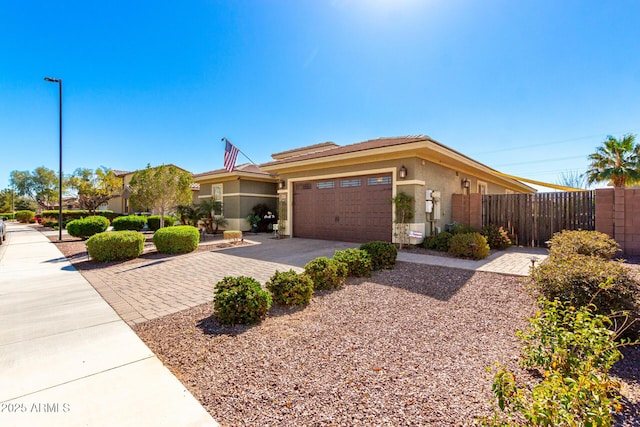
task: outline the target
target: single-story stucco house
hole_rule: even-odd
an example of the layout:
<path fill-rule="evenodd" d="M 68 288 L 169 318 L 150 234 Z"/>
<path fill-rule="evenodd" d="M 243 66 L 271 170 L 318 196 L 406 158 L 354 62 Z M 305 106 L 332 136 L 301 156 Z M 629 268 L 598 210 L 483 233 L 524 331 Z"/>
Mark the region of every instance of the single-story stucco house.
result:
<path fill-rule="evenodd" d="M 222 210 L 221 214 L 227 221 L 226 229 L 232 229 L 246 231 L 252 227 L 245 219 L 251 212 L 253 207 L 259 204 L 264 204 L 273 212 L 277 212 L 277 204 L 278 196 L 277 191 L 278 179 L 275 175 L 261 170 L 258 166 L 251 164 L 238 165 L 231 173 L 225 169 L 219 169 L 193 175 L 194 181 L 200 188 L 194 192 L 194 203 L 198 203 L 204 199 L 213 198 L 222 202 Z"/>
<path fill-rule="evenodd" d="M 280 235 L 296 237 L 362 242 L 377 240 L 394 241 L 395 210 L 390 200 L 402 192 L 414 197 L 415 216 L 409 224 L 413 243 L 420 243 L 424 237 L 444 229 L 452 222 L 452 194 L 479 194 L 534 193 L 535 189 L 470 158 L 426 136 L 419 135 L 375 139 L 343 146 L 327 142 L 272 154 L 273 161 L 261 165 L 245 164 L 237 166 L 230 172 L 222 168 L 193 175 L 193 204 L 198 203 L 204 199 L 213 198 L 222 202 L 222 215 L 227 221 L 226 229 L 250 230 L 251 225 L 245 220 L 255 205 L 262 204 L 279 216 Z M 128 185 L 134 172 L 114 171 L 122 181 L 122 193 L 110 201 L 107 208 L 117 213 L 131 213 Z"/>
<path fill-rule="evenodd" d="M 376 240 L 393 241 L 395 214 L 391 199 L 401 192 L 411 195 L 415 202 L 415 216 L 409 226 L 415 238 L 410 243 L 418 243 L 425 236 L 444 229 L 451 221 L 451 199 L 453 194 L 484 193 L 533 193 L 535 189 L 502 174 L 426 136 L 418 136 L 383 138 L 342 146 L 329 142 L 273 154 L 274 161 L 260 165 L 260 171 L 277 176 L 281 234 L 297 237 L 363 242 Z"/>

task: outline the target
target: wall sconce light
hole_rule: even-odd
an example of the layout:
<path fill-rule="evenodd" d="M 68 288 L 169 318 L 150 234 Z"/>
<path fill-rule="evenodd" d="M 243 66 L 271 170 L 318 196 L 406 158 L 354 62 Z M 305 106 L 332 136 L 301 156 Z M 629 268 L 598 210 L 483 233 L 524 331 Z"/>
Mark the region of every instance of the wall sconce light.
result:
<path fill-rule="evenodd" d="M 402 179 L 406 179 L 408 171 L 406 167 L 403 164 L 399 169 L 399 178 Z"/>
<path fill-rule="evenodd" d="M 284 189 L 286 185 L 285 181 L 284 180 L 280 180 L 279 183 L 279 189 Z"/>
<path fill-rule="evenodd" d="M 470 180 L 466 178 L 462 180 L 462 187 L 468 189 L 470 188 Z"/>

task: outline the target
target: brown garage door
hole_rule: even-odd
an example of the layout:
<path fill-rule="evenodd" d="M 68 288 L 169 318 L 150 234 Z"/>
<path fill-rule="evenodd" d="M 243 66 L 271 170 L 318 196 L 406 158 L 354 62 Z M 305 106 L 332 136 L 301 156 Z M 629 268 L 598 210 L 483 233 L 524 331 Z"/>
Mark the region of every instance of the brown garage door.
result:
<path fill-rule="evenodd" d="M 391 241 L 392 233 L 392 178 L 390 173 L 301 182 L 295 183 L 293 198 L 293 235 L 298 237 L 357 242 L 364 242 L 378 240 Z"/>

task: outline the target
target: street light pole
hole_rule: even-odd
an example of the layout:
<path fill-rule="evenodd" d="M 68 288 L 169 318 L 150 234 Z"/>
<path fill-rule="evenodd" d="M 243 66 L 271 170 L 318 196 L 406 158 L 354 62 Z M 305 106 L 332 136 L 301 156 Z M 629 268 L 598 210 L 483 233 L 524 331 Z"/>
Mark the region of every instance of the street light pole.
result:
<path fill-rule="evenodd" d="M 49 77 L 45 77 L 44 80 L 49 82 L 58 83 L 59 89 L 59 211 L 58 220 L 59 236 L 58 241 L 62 241 L 62 230 L 63 226 L 62 215 L 62 192 L 63 180 L 62 157 L 62 89 L 62 79 L 51 78 Z"/>

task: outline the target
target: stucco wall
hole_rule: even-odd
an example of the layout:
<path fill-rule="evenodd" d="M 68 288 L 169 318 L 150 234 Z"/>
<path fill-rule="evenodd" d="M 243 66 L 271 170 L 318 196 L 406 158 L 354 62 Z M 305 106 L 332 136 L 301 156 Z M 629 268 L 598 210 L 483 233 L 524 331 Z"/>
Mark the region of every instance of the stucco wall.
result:
<path fill-rule="evenodd" d="M 281 174 L 280 179 L 295 181 L 317 179 L 339 175 L 357 175 L 379 170 L 399 170 L 403 165 L 408 170 L 406 179 L 401 179 L 395 174 L 394 196 L 399 192 L 404 192 L 414 197 L 415 215 L 410 229 L 422 232 L 425 236 L 430 234 L 431 230 L 444 230 L 446 225 L 452 222 L 452 194 L 473 193 L 478 193 L 478 179 L 471 175 L 463 173 L 442 165 L 417 157 L 411 157 L 402 159 L 386 160 L 382 159 L 353 165 L 333 166 L 311 170 L 307 170 Z M 439 204 L 440 218 L 433 221 L 433 229 L 430 223 L 431 215 L 426 213 L 426 190 L 440 191 L 441 196 Z M 487 185 L 488 193 L 505 193 L 505 187 L 483 180 Z M 464 189 L 461 182 L 467 178 L 470 182 L 470 189 Z M 420 243 L 415 240 L 411 243 Z"/>

